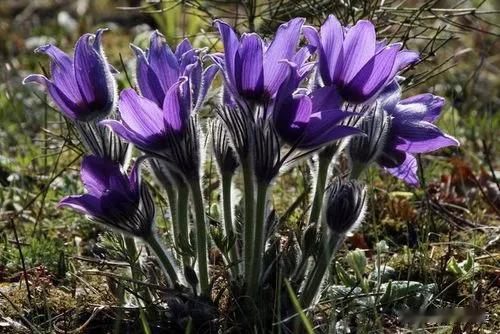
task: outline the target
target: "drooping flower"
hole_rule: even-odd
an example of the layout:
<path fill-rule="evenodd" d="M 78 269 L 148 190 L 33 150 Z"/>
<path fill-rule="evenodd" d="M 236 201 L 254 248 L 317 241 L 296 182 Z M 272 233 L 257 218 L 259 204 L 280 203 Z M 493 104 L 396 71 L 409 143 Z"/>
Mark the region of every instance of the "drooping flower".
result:
<path fill-rule="evenodd" d="M 101 40 L 104 29 L 100 29 L 94 34 L 89 33 L 82 35 L 76 44 L 74 58 L 65 53 L 55 46 L 50 44 L 37 48 L 36 52 L 46 53 L 51 59 L 51 79 L 43 75 L 35 74 L 30 75 L 24 79 L 23 83 L 37 83 L 43 85 L 60 111 L 71 120 L 85 122 L 103 118 L 114 109 L 116 97 L 116 83 L 111 72 L 116 71 L 107 63 L 101 44 Z"/>
<path fill-rule="evenodd" d="M 147 187 L 141 183 L 138 163 L 133 168 L 131 173 L 128 177 L 118 162 L 95 156 L 86 156 L 83 160 L 81 170 L 81 178 L 87 193 L 82 195 L 66 197 L 60 201 L 59 205 L 71 208 L 110 228 L 133 236 L 146 238 L 151 235 L 155 212 L 154 203 Z"/>
<path fill-rule="evenodd" d="M 344 181 L 337 176 L 327 189 L 324 198 L 324 220 L 330 230 L 337 234 L 344 234 L 354 229 L 360 224 L 364 217 L 367 203 L 366 187 L 356 180 L 350 180 Z"/>
<path fill-rule="evenodd" d="M 412 185 L 418 185 L 418 180 L 417 171 L 418 165 L 413 154 L 422 153 L 429 153 L 445 147 L 454 146 L 459 146 L 459 142 L 453 137 L 443 132 L 440 128 L 433 124 L 439 117 L 445 102 L 445 100 L 441 97 L 430 94 L 422 94 L 414 96 L 401 100 L 401 90 L 397 84 L 389 86 L 385 95 L 386 96 L 384 108 L 392 118 L 391 126 L 386 144 L 382 154 L 378 160 L 378 163 L 385 168 L 388 172 L 397 177 Z"/>
<path fill-rule="evenodd" d="M 353 103 L 363 103 L 375 97 L 395 76 L 402 69 L 418 60 L 418 53 L 407 50 L 401 50 L 401 43 L 396 43 L 387 45 L 385 41 L 377 41 L 374 24 L 365 20 L 360 20 L 353 26 L 349 28 L 342 27 L 340 23 L 333 15 L 329 15 L 319 32 L 313 27 L 304 25 L 303 32 L 311 45 L 316 48 L 319 59 L 319 76 L 325 86 L 335 86 L 346 101 Z"/>
<path fill-rule="evenodd" d="M 334 87 L 325 87 L 314 90 L 311 94 L 307 94 L 299 89 L 299 84 L 308 73 L 304 72 L 301 73 L 295 64 L 289 62 L 290 68 L 290 73 L 280 87 L 276 96 L 276 100 L 272 109 L 274 125 L 282 140 L 290 145 L 300 149 L 311 149 L 318 148 L 338 139 L 351 135 L 362 134 L 361 131 L 353 127 L 342 125 L 341 121 L 354 115 L 353 113 L 342 111 L 342 100 L 336 91 Z"/>
<path fill-rule="evenodd" d="M 381 93 L 377 102 L 382 111 L 373 113 L 366 116 L 377 118 L 377 114 L 391 119 L 384 128 L 379 140 L 376 136 L 367 136 L 367 140 L 355 140 L 350 148 L 351 158 L 355 157 L 354 162 L 358 161 L 357 157 L 361 157 L 365 151 L 371 151 L 368 147 L 376 147 L 373 151 L 377 152 L 376 156 L 370 157 L 370 161 L 365 162 L 375 161 L 390 173 L 411 185 L 417 186 L 419 182 L 417 173 L 418 165 L 414 154 L 432 152 L 445 147 L 458 146 L 459 142 L 451 136 L 446 134 L 433 123 L 438 119 L 445 101 L 442 97 L 429 94 L 422 94 L 401 100 L 401 89 L 395 80 Z M 368 128 L 381 123 L 380 119 L 374 122 L 364 121 L 367 132 L 379 133 Z M 361 151 L 356 153 L 352 151 Z"/>
<path fill-rule="evenodd" d="M 195 112 L 200 109 L 213 79 L 218 70 L 217 65 L 212 65 L 208 67 L 203 71 L 200 54 L 202 50 L 194 48 L 187 38 L 178 44 L 175 52 L 171 50 L 163 35 L 156 31 L 152 33 L 150 40 L 150 47 L 145 52 L 133 45 L 131 46 L 136 56 L 137 61 L 136 74 L 138 85 L 142 95 L 162 107 L 165 96 L 170 88 L 179 81 L 180 76 L 187 78 L 187 82 L 180 93 L 180 98 L 185 107 L 193 112 Z"/>
<path fill-rule="evenodd" d="M 226 89 L 233 99 L 260 102 L 266 102 L 273 98 L 288 73 L 288 66 L 282 60 L 294 61 L 302 65 L 304 53 L 296 52 L 304 19 L 300 18 L 295 18 L 279 27 L 272 42 L 268 45 L 256 33 L 244 34 L 239 38 L 230 25 L 220 20 L 215 20 L 215 25 L 219 31 L 224 45 L 224 54 L 212 55 L 212 59 L 223 68 Z"/>

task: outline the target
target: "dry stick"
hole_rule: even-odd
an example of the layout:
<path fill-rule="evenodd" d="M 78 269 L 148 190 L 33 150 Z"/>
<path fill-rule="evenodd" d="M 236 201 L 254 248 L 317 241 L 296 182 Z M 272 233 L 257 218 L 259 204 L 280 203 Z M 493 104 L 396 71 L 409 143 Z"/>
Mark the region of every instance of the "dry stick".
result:
<path fill-rule="evenodd" d="M 23 274 L 26 286 L 28 299 L 30 306 L 32 306 L 32 299 L 29 282 L 25 264 L 25 260 L 21 247 L 18 236 L 16 227 L 14 222 L 12 218 L 10 221 L 18 249 L 20 257 L 23 270 Z"/>

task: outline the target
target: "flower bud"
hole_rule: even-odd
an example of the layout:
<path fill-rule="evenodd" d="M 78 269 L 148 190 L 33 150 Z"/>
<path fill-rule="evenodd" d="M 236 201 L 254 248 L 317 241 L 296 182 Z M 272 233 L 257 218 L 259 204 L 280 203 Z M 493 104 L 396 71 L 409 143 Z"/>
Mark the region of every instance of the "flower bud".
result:
<path fill-rule="evenodd" d="M 239 162 L 237 158 L 234 149 L 230 146 L 230 141 L 227 130 L 224 127 L 220 120 L 216 120 L 212 122 L 210 129 L 212 148 L 219 170 L 221 174 L 233 174 L 239 165 Z"/>
<path fill-rule="evenodd" d="M 335 233 L 344 234 L 354 229 L 359 225 L 363 218 L 366 210 L 366 187 L 359 182 L 355 180 L 344 181 L 337 177 L 326 190 L 323 206 L 324 220 L 328 227 Z"/>

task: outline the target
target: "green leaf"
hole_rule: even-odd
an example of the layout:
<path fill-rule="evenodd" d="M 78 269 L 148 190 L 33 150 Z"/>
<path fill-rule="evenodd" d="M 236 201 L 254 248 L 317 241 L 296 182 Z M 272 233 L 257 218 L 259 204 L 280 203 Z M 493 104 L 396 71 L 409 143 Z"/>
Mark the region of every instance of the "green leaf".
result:
<path fill-rule="evenodd" d="M 308 334 L 314 334 L 313 326 L 312 325 L 309 319 L 304 312 L 302 308 L 292 287 L 287 279 L 284 280 L 288 293 L 294 307 L 298 314 L 299 314 L 303 327 Z"/>

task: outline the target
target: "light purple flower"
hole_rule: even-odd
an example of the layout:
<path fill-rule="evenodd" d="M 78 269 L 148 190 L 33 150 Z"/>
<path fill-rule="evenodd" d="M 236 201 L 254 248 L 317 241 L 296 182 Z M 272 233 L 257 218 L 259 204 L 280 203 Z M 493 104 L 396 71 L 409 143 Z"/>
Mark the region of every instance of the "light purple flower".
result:
<path fill-rule="evenodd" d="M 84 34 L 76 44 L 74 58 L 68 55 L 55 46 L 48 44 L 35 50 L 47 54 L 51 59 L 51 78 L 49 79 L 43 75 L 35 74 L 30 75 L 24 79 L 23 83 L 37 83 L 43 85 L 60 111 L 66 116 L 73 120 L 86 122 L 102 118 L 110 113 L 115 108 L 116 92 L 116 84 L 111 72 L 115 71 L 107 62 L 101 46 L 101 40 L 104 29 L 100 29 L 94 34 Z"/>
<path fill-rule="evenodd" d="M 150 47 L 145 52 L 133 45 L 131 46 L 136 55 L 137 63 L 136 74 L 138 85 L 142 95 L 162 107 L 165 96 L 171 87 L 179 81 L 180 77 L 187 77 L 187 83 L 183 85 L 182 89 L 180 93 L 181 102 L 185 104 L 185 108 L 195 112 L 200 109 L 210 86 L 218 69 L 217 65 L 212 65 L 203 70 L 200 56 L 201 50 L 193 48 L 188 39 L 181 40 L 174 53 L 166 42 L 164 36 L 157 31 L 152 33 L 150 40 Z"/>
<path fill-rule="evenodd" d="M 297 48 L 304 19 L 300 18 L 295 18 L 279 27 L 273 40 L 269 45 L 264 42 L 259 35 L 252 33 L 245 33 L 239 38 L 230 25 L 220 20 L 215 20 L 215 25 L 219 31 L 224 45 L 224 54 L 218 54 L 212 55 L 212 59 L 223 69 L 226 89 L 233 99 L 237 100 L 241 99 L 260 103 L 268 101 L 274 97 L 278 89 L 288 73 L 288 66 L 283 60 L 293 61 L 300 65 L 304 62 L 305 49 L 297 53 Z"/>
<path fill-rule="evenodd" d="M 445 102 L 443 98 L 430 94 L 422 94 L 401 100 L 401 91 L 397 84 L 393 83 L 381 94 L 380 103 L 392 120 L 385 146 L 381 155 L 378 159 L 378 163 L 385 168 L 388 172 L 414 186 L 419 185 L 417 172 L 418 166 L 414 154 L 432 152 L 445 147 L 454 146 L 459 146 L 459 142 L 451 136 L 446 134 L 433 123 L 438 119 Z"/>
<path fill-rule="evenodd" d="M 376 41 L 375 27 L 370 21 L 360 20 L 353 26 L 349 28 L 342 27 L 340 23 L 333 15 L 329 15 L 319 32 L 313 27 L 304 25 L 303 32 L 311 45 L 316 48 L 319 58 L 319 74 L 325 86 L 336 86 L 343 98 L 347 101 L 353 103 L 363 103 L 375 97 L 395 76 L 402 69 L 418 60 L 418 54 L 412 51 L 401 50 L 401 43 L 386 45 L 385 41 Z"/>
<path fill-rule="evenodd" d="M 87 215 L 92 219 L 109 227 L 125 233 L 140 237 L 145 237 L 151 234 L 155 211 L 152 199 L 147 188 L 141 183 L 137 163 L 133 168 L 131 173 L 128 177 L 118 162 L 95 156 L 88 156 L 83 159 L 81 170 L 81 178 L 87 193 L 82 195 L 66 197 L 60 201 L 59 205 L 71 208 L 79 212 Z"/>

